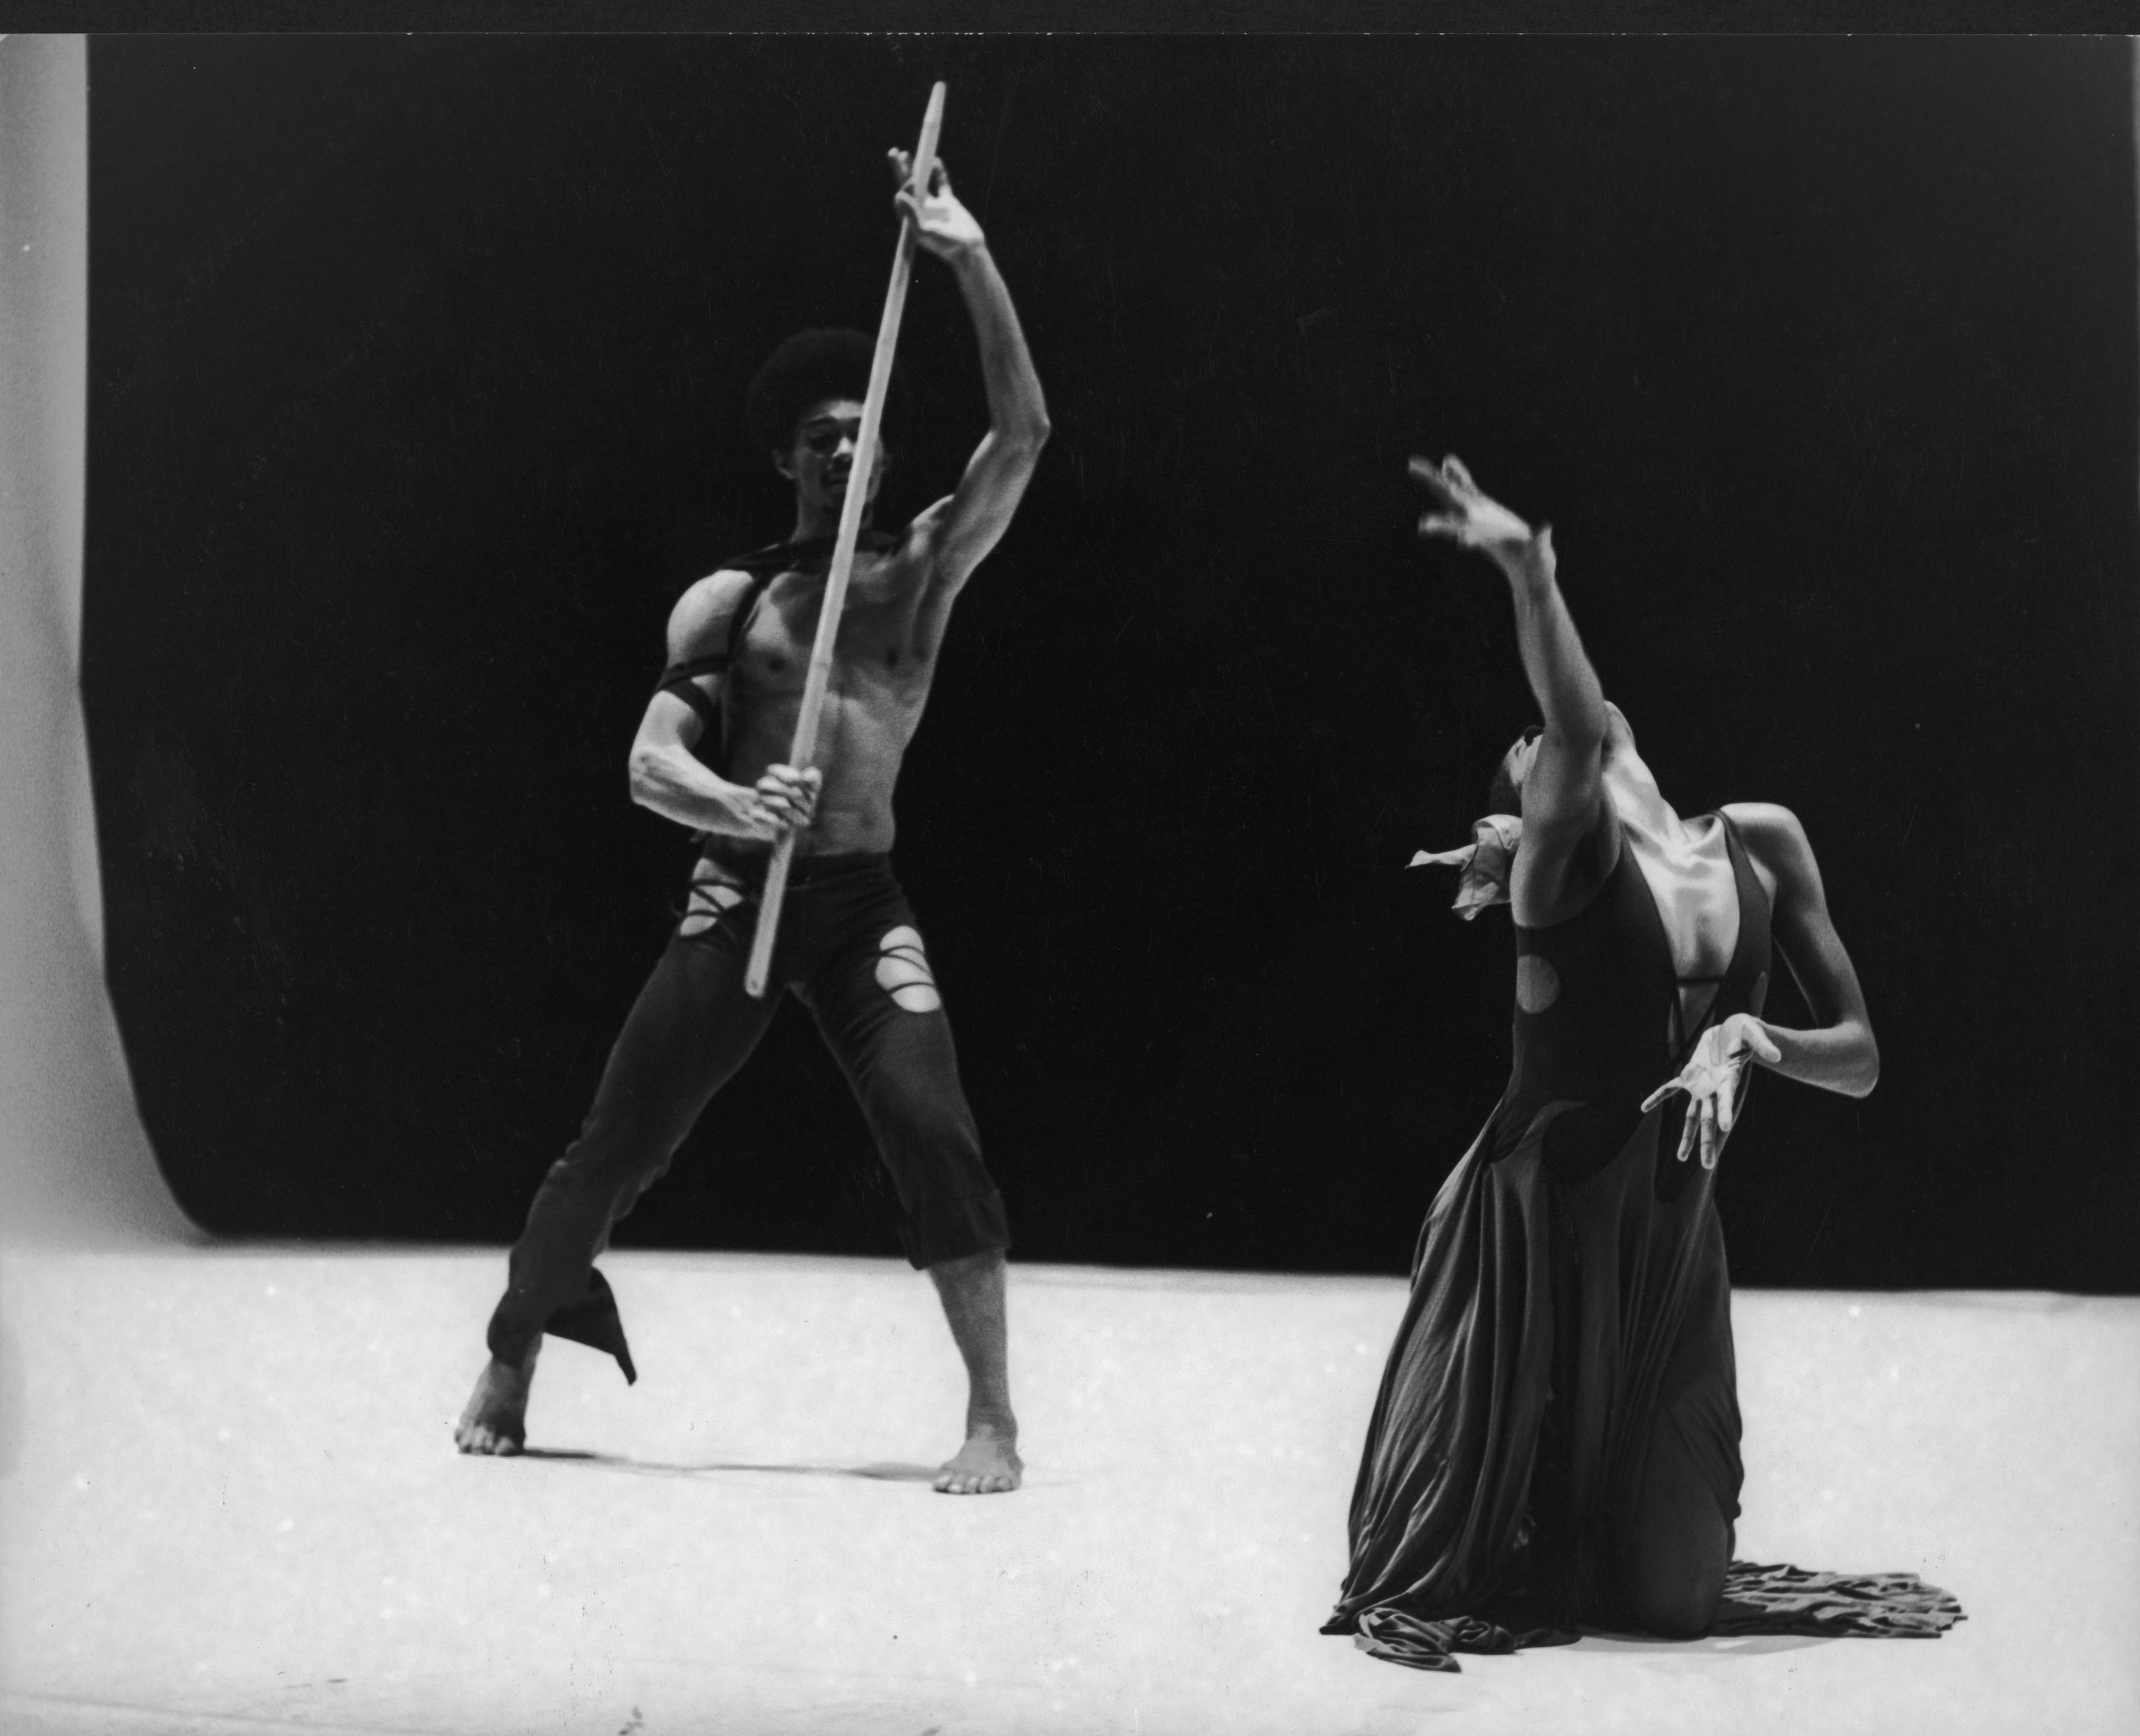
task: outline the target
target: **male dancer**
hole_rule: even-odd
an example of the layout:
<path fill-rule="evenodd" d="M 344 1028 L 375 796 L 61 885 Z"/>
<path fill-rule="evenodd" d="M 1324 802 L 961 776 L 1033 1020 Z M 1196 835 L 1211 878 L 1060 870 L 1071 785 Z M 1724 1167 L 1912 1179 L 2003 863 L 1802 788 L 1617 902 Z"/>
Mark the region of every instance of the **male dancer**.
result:
<path fill-rule="evenodd" d="M 852 571 L 821 728 L 822 769 L 782 763 L 793 738 L 833 542 L 854 460 L 873 345 L 860 333 L 804 331 L 777 350 L 750 388 L 752 429 L 795 488 L 796 527 L 788 542 L 724 566 L 685 592 L 668 625 L 669 668 L 643 718 L 629 759 L 633 799 L 702 836 L 683 919 L 626 1022 L 581 1134 L 539 1189 L 487 1336 L 491 1355 L 455 1433 L 464 1453 L 518 1452 L 533 1366 L 545 1331 L 606 1349 L 636 1378 L 609 1287 L 591 1266 L 615 1223 L 660 1174 L 707 1102 L 745 1060 L 770 1021 L 778 996 L 753 1000 L 742 986 L 768 858 L 783 833 L 798 836 L 770 978 L 808 1005 L 854 1090 L 898 1189 L 907 1257 L 933 1277 L 970 1378 L 965 1441 L 934 1483 L 951 1494 L 1009 1492 L 1022 1478 L 1006 1370 L 1003 1204 L 984 1166 L 925 946 L 890 867 L 894 783 L 928 696 L 950 611 L 962 586 L 1007 529 L 1049 432 L 1043 393 L 1008 292 L 976 222 L 955 197 L 940 164 L 925 197 L 896 199 L 923 248 L 947 262 L 962 290 L 979 343 L 991 424 L 955 489 L 896 535 L 866 534 Z M 906 153 L 892 152 L 895 173 L 910 174 Z M 889 453 L 867 480 L 872 498 Z"/>

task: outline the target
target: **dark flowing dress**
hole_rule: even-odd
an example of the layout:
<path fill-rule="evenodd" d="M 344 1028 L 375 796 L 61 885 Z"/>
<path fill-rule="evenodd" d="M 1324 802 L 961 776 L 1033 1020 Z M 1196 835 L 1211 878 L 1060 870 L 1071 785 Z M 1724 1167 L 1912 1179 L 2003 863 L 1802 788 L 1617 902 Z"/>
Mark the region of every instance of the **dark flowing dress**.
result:
<path fill-rule="evenodd" d="M 1518 929 L 1513 1075 L 1484 1129 L 1435 1198 L 1416 1248 L 1410 1302 L 1384 1375 L 1351 1503 L 1352 1567 L 1326 1632 L 1360 1633 L 1364 1648 L 1419 1667 L 1454 1669 L 1451 1650 L 1499 1651 L 1573 1638 L 1578 1626 L 1627 1626 L 1631 1591 L 1616 1577 L 1654 1439 L 1671 1429 L 1727 1524 L 1738 1516 L 1742 1473 L 1726 1259 L 1710 1170 L 1676 1155 L 1687 1099 L 1679 1092 L 1645 1114 L 1642 1101 L 1678 1071 L 1704 1029 L 1737 1012 L 1760 1014 L 1771 965 L 1769 899 L 1728 819 L 1724 822 L 1740 917 L 1730 963 L 1699 1024 L 1680 1029 L 1680 983 L 1654 895 L 1627 841 L 1599 894 L 1578 915 L 1545 929 Z M 1952 1599 L 1903 1575 L 1852 1579 L 1732 1563 L 1715 1631 L 1936 1632 L 1960 1616 Z"/>

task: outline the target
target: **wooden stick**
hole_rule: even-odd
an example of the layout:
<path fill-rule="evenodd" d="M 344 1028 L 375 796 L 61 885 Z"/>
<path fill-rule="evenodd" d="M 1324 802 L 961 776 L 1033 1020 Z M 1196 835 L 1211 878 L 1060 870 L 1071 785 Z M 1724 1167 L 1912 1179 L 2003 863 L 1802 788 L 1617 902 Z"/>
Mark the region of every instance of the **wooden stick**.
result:
<path fill-rule="evenodd" d="M 864 409 L 788 763 L 801 770 L 813 761 L 837 636 L 877 452 L 879 430 L 916 248 L 915 224 L 903 220 L 866 395 Z M 792 829 L 780 837 L 768 864 L 745 980 L 746 991 L 753 998 L 763 998 L 797 836 Z M 932 87 L 912 164 L 910 186 L 918 203 L 928 196 L 947 89 L 940 81 Z"/>

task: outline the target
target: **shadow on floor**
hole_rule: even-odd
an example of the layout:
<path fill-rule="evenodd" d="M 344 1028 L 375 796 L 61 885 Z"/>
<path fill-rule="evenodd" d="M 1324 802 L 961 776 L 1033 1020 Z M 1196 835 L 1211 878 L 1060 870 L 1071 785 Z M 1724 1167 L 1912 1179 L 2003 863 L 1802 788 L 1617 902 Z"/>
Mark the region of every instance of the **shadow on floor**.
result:
<path fill-rule="evenodd" d="M 1671 1640 L 1584 1631 L 1578 1649 L 1594 1651 L 1725 1656 L 1755 1656 L 1838 1643 L 1843 1635 L 1765 1634 L 1715 1635 L 1695 1640 Z"/>
<path fill-rule="evenodd" d="M 940 1473 L 940 1467 L 897 1463 L 878 1463 L 860 1465 L 715 1462 L 685 1464 L 647 1461 L 590 1451 L 527 1448 L 518 1456 L 546 1462 L 585 1464 L 599 1469 L 641 1475 L 686 1477 L 738 1472 L 807 1476 L 843 1477 L 891 1482 L 931 1483 Z"/>

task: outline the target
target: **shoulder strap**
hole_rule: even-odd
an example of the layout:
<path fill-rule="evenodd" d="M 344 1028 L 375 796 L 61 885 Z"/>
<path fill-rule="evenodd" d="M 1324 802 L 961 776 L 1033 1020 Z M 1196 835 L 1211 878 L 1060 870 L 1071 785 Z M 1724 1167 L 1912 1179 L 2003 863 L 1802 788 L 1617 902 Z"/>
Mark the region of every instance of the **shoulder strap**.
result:
<path fill-rule="evenodd" d="M 732 612 L 726 642 L 722 649 L 671 664 L 662 670 L 655 691 L 671 693 L 690 707 L 709 733 L 718 741 L 724 731 L 719 708 L 697 684 L 700 676 L 724 674 L 731 667 L 744 631 L 761 596 L 787 563 L 783 546 L 723 562 L 720 569 L 746 572 L 751 582 Z"/>
<path fill-rule="evenodd" d="M 720 655 L 721 666 L 724 670 L 733 661 L 746 628 L 766 590 L 788 563 L 779 560 L 758 567 L 737 568 L 749 573 L 751 583 L 732 613 L 725 651 Z"/>
<path fill-rule="evenodd" d="M 763 575 L 768 577 L 796 563 L 795 555 L 812 545 L 783 540 L 745 553 L 729 557 L 718 562 L 714 570 L 741 571 L 755 577 Z"/>
<path fill-rule="evenodd" d="M 810 537 L 784 540 L 741 555 L 732 557 L 719 563 L 720 569 L 743 571 L 753 574 L 804 569 L 818 562 L 829 562 L 837 539 L 832 534 Z M 901 539 L 896 534 L 866 527 L 858 535 L 856 547 L 861 552 L 879 553 L 895 546 Z"/>
<path fill-rule="evenodd" d="M 725 648 L 667 666 L 663 671 L 656 689 L 672 693 L 692 707 L 709 731 L 719 737 L 723 728 L 717 707 L 697 685 L 697 677 L 725 673 L 732 665 L 744 634 L 765 591 L 781 573 L 806 567 L 817 559 L 829 559 L 837 539 L 825 537 L 798 540 L 786 540 L 722 560 L 715 570 L 744 572 L 751 582 L 732 613 Z M 866 528 L 858 537 L 857 548 L 875 554 L 895 545 L 899 539 L 891 533 Z"/>

